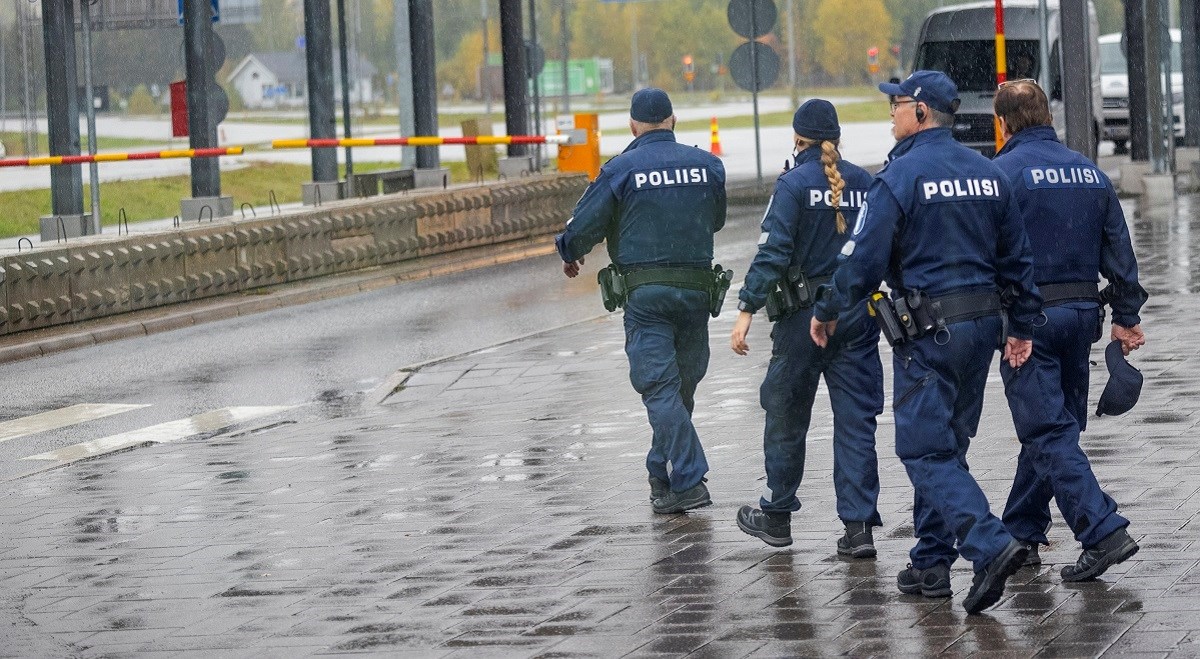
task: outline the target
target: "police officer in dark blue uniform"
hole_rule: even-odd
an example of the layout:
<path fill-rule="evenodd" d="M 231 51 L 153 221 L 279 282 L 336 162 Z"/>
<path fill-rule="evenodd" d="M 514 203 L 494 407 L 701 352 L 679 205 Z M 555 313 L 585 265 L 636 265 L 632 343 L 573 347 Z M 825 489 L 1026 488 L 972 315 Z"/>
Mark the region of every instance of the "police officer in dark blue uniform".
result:
<path fill-rule="evenodd" d="M 750 350 L 745 339 L 755 313 L 766 306 L 769 319 L 774 320 L 772 357 L 759 396 L 766 415 L 764 447 L 767 483 L 758 508 L 743 506 L 736 515 L 739 528 L 773 546 L 790 545 L 790 514 L 802 508 L 796 493 L 803 477 L 806 437 L 820 377 L 825 376 L 834 415 L 834 477 L 838 514 L 847 529 L 836 545 L 839 554 L 860 558 L 876 556 L 871 529 L 882 523 L 877 508 L 879 484 L 875 443 L 876 418 L 883 406 L 882 369 L 878 351 L 879 329 L 861 304 L 843 316 L 841 330 L 824 351 L 811 340 L 809 331 L 815 288 L 828 282 L 837 265 L 837 256 L 849 236 L 843 213 L 859 210 L 872 178 L 865 170 L 839 158 L 840 128 L 835 108 L 827 100 L 813 99 L 802 104 L 793 116 L 796 150 L 794 166 L 779 177 L 763 221 L 758 250 L 739 295 L 739 315 L 730 339 L 733 352 L 744 355 Z"/>
<path fill-rule="evenodd" d="M 949 565 L 960 555 L 973 563 L 976 575 L 963 605 L 969 613 L 978 613 L 1001 599 L 1007 578 L 1020 568 L 1029 548 L 1014 538 L 990 511 L 987 499 L 967 468 L 966 455 L 971 437 L 976 433 L 992 354 L 1007 334 L 1004 357 L 1016 368 L 1029 357 L 1032 325 L 1041 305 L 1033 280 L 1032 255 L 1007 179 L 988 159 L 954 141 L 950 130 L 958 104 L 956 85 L 942 72 L 918 71 L 899 84 L 883 83 L 878 88 L 891 97 L 894 135 L 898 141 L 872 185 L 831 286 L 822 288 L 811 325 L 814 342 L 827 346 L 841 316 L 866 298 L 893 348 L 896 450 L 915 489 L 914 526 L 917 543 L 910 553 L 911 565 L 897 576 L 900 591 L 934 597 L 950 597 Z M 885 276 L 892 298 L 871 292 Z"/>
<path fill-rule="evenodd" d="M 654 434 L 646 462 L 654 513 L 677 513 L 712 503 L 703 479 L 709 467 L 691 418 L 696 387 L 706 373 L 709 357 L 707 318 L 717 312 L 731 273 L 713 273 L 713 234 L 726 223 L 725 171 L 719 159 L 695 147 L 678 144 L 673 133 L 675 119 L 669 96 L 660 89 L 648 88 L 636 92 L 632 98 L 630 127 L 635 138 L 622 154 L 607 162 L 579 201 L 565 231 L 555 238 L 566 276 L 577 276 L 586 254 L 604 239 L 615 270 L 601 271 L 601 285 L 606 295 L 606 306 L 623 305 L 627 353 L 632 384 L 642 396 Z"/>
<path fill-rule="evenodd" d="M 994 107 L 1007 141 L 993 162 L 1006 174 L 1015 193 L 1034 254 L 1034 278 L 1043 297 L 1044 321 L 1034 327 L 1034 348 L 1031 360 L 1017 370 L 1002 362 L 1001 371 L 1014 423 L 1022 445 L 1016 475 L 1003 518 L 1009 533 L 1032 546 L 1025 564 L 1040 564 L 1036 547 L 1047 542 L 1051 495 L 1084 550 L 1076 563 L 1062 568 L 1064 582 L 1092 579 L 1139 550 L 1112 498 L 1102 490 L 1079 443 L 1080 432 L 1086 428 L 1090 345 L 1102 335 L 1103 299 L 1113 306 L 1112 340 L 1119 341 L 1125 354 L 1145 343 L 1138 313 L 1148 296 L 1138 282 L 1137 265 L 1123 213 L 1109 179 L 1091 160 L 1061 144 L 1056 136 L 1046 95 L 1034 80 L 1020 80 L 1001 85 L 994 99 Z M 1098 289 L 1098 273 L 1111 282 L 1103 295 Z"/>

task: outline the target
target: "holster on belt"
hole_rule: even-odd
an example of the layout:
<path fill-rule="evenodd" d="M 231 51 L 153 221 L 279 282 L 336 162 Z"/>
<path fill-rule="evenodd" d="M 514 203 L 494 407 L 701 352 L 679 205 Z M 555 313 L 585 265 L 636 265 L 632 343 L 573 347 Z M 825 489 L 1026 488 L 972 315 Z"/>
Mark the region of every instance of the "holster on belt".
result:
<path fill-rule="evenodd" d="M 775 288 L 767 297 L 765 308 L 770 321 L 776 321 L 800 310 L 811 307 L 816 301 L 817 288 L 821 285 L 829 282 L 831 278 L 825 277 L 811 279 L 806 276 L 799 266 L 793 266 L 788 269 L 785 280 L 778 281 Z"/>
<path fill-rule="evenodd" d="M 718 264 L 711 269 L 666 267 L 644 269 L 622 274 L 615 264 L 598 271 L 598 280 L 605 309 L 611 311 L 625 305 L 631 291 L 643 285 L 656 284 L 703 291 L 709 294 L 709 310 L 712 317 L 717 317 L 732 281 L 733 271 L 724 269 Z"/>
<path fill-rule="evenodd" d="M 948 331 L 948 325 L 958 322 L 1002 313 L 999 294 L 993 291 L 974 292 L 962 294 L 952 294 L 933 298 L 923 291 L 913 290 L 893 298 L 880 291 L 873 292 L 868 298 L 868 312 L 876 321 L 889 345 L 894 346 L 932 334 Z"/>

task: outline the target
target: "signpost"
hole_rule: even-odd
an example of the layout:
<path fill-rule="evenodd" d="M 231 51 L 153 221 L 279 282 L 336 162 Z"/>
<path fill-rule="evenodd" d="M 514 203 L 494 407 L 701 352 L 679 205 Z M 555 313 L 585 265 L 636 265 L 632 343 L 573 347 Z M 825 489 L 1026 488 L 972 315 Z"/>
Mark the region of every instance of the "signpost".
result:
<path fill-rule="evenodd" d="M 779 57 L 773 50 L 756 40 L 770 33 L 777 18 L 777 11 L 773 0 L 731 0 L 727 9 L 727 17 L 734 32 L 749 40 L 738 47 L 730 58 L 730 70 L 737 84 L 752 93 L 755 135 L 757 185 L 761 187 L 763 182 L 758 97 L 759 90 L 773 85 L 779 70 Z"/>

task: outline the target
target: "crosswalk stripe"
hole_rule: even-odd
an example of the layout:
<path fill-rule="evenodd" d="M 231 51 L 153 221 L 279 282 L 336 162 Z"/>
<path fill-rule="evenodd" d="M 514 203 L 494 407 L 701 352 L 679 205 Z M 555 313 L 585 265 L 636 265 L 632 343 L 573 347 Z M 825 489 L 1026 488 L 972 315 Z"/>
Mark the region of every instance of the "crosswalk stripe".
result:
<path fill-rule="evenodd" d="M 0 443 L 27 435 L 61 428 L 125 412 L 144 408 L 150 406 L 143 404 L 77 404 L 63 408 L 40 413 L 0 423 Z"/>
<path fill-rule="evenodd" d="M 290 410 L 296 406 L 256 406 L 252 407 L 232 407 L 215 410 L 183 419 L 167 422 L 90 441 L 23 458 L 23 460 L 39 460 L 67 462 L 111 452 L 147 443 L 168 443 L 203 433 L 219 431 L 241 422 Z"/>

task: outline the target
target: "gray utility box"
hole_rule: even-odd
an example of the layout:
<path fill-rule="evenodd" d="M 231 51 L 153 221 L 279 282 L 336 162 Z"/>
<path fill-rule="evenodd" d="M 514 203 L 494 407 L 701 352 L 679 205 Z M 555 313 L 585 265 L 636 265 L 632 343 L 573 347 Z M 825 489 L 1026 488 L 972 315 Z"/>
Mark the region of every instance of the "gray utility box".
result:
<path fill-rule="evenodd" d="M 390 170 L 377 172 L 382 188 L 383 194 L 391 194 L 414 189 L 416 185 L 415 169 L 410 168 Z"/>
<path fill-rule="evenodd" d="M 180 218 L 182 222 L 210 220 L 232 216 L 234 211 L 233 199 L 229 196 L 222 196 L 218 197 L 202 197 L 185 199 L 181 200 L 181 214 Z"/>
<path fill-rule="evenodd" d="M 343 182 L 339 181 L 328 181 L 324 182 L 302 183 L 302 201 L 303 205 L 314 206 L 329 202 L 337 201 L 344 198 L 343 189 Z"/>
<path fill-rule="evenodd" d="M 65 215 L 55 216 L 40 217 L 40 238 L 42 242 L 81 237 L 92 233 L 91 215 Z"/>
<path fill-rule="evenodd" d="M 528 176 L 535 173 L 534 162 L 534 156 L 516 156 L 514 157 L 507 157 L 499 160 L 498 167 L 499 173 L 502 178 L 520 178 Z"/>
<path fill-rule="evenodd" d="M 436 187 L 447 188 L 449 184 L 449 170 L 446 168 L 435 168 L 431 169 L 417 169 L 414 173 L 415 178 L 414 181 L 416 188 L 427 188 Z"/>

